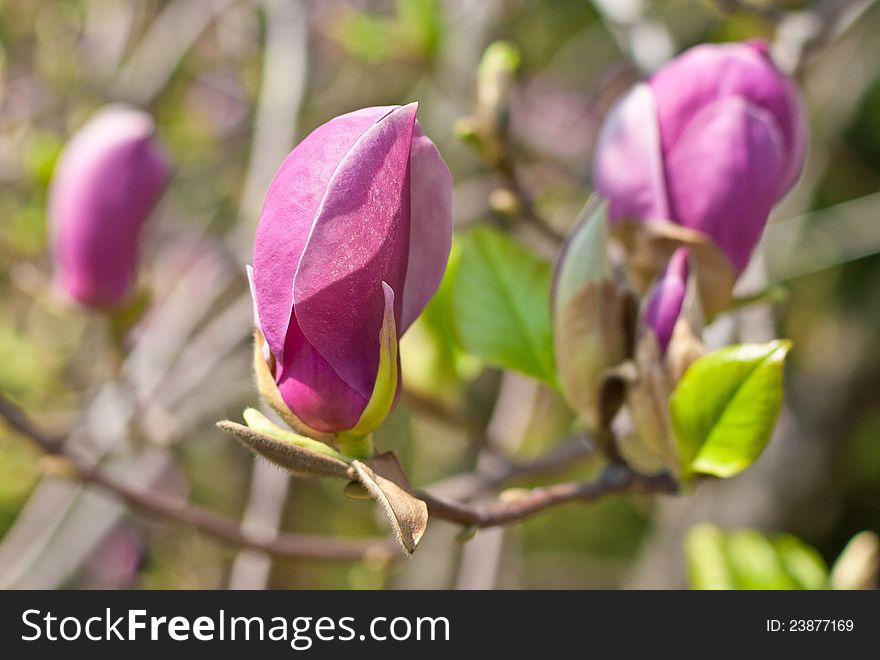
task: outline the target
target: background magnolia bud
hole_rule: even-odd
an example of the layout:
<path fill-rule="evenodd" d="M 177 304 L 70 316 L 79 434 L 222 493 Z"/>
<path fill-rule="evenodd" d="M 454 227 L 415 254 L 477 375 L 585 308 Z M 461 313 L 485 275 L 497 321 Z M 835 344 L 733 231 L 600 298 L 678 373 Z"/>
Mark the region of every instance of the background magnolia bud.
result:
<path fill-rule="evenodd" d="M 559 376 L 565 398 L 585 426 L 596 430 L 603 418 L 611 418 L 617 409 L 601 410 L 600 394 L 605 371 L 625 360 L 630 349 L 634 310 L 633 298 L 613 280 L 608 255 L 606 205 L 593 200 L 585 209 L 580 222 L 572 233 L 557 262 L 552 295 L 555 352 Z"/>
<path fill-rule="evenodd" d="M 477 97 L 476 110 L 478 123 L 484 134 L 493 138 L 503 139 L 507 131 L 510 117 L 509 98 L 514 85 L 521 58 L 517 45 L 507 41 L 496 41 L 489 45 L 482 57 L 477 74 Z"/>
<path fill-rule="evenodd" d="M 101 110 L 76 133 L 63 151 L 52 179 L 49 195 L 49 209 L 57 287 L 82 304 L 99 308 L 111 307 L 122 303 L 130 292 L 136 278 L 141 227 L 163 192 L 170 176 L 170 165 L 165 151 L 156 138 L 154 124 L 149 115 L 134 108 L 114 105 Z"/>
<path fill-rule="evenodd" d="M 375 389 L 380 366 L 380 334 L 392 320 L 395 342 L 421 312 L 440 284 L 452 245 L 451 176 L 434 144 L 424 135 L 416 119 L 417 103 L 404 106 L 367 108 L 332 119 L 305 138 L 285 160 L 267 192 L 254 243 L 253 283 L 257 321 L 266 343 L 275 381 L 283 401 L 305 426 L 323 434 L 345 431 L 357 425 Z"/>
<path fill-rule="evenodd" d="M 686 248 L 679 248 L 673 255 L 666 270 L 649 295 L 644 317 L 645 324 L 654 331 L 661 352 L 665 353 L 680 315 L 686 292 L 688 271 L 688 253 Z"/>
<path fill-rule="evenodd" d="M 762 232 L 772 206 L 787 192 L 799 175 L 805 155 L 805 125 L 800 103 L 792 82 L 774 67 L 764 41 L 695 46 L 656 72 L 647 83 L 636 86 L 611 111 L 600 132 L 594 158 L 595 188 L 610 201 L 610 220 L 669 220 L 708 235 L 725 254 L 735 272 L 743 271 Z"/>

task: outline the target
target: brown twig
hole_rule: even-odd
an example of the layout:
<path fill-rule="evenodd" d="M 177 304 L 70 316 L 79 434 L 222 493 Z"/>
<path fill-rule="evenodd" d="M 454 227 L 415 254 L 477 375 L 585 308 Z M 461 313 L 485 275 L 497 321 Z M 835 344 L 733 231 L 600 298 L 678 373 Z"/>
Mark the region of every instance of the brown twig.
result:
<path fill-rule="evenodd" d="M 521 521 L 555 506 L 575 502 L 590 502 L 607 495 L 626 493 L 642 494 L 657 493 L 675 493 L 678 486 L 669 474 L 643 475 L 634 472 L 623 464 L 609 464 L 594 481 L 587 483 L 564 483 L 533 489 L 510 501 L 501 501 L 483 506 L 452 502 L 438 498 L 426 492 L 418 492 L 419 497 L 427 503 L 429 515 L 449 521 L 479 528 L 505 525 Z"/>
<path fill-rule="evenodd" d="M 594 454 L 595 450 L 583 437 L 576 437 L 567 442 L 563 443 L 556 449 L 546 454 L 527 462 L 510 462 L 503 473 L 489 480 L 489 485 L 496 488 L 509 482 L 531 477 L 550 474 L 561 471 Z"/>
<path fill-rule="evenodd" d="M 221 541 L 235 546 L 259 549 L 277 557 L 348 561 L 371 560 L 386 561 L 398 555 L 392 543 L 383 539 L 342 539 L 318 535 L 283 533 L 271 538 L 260 538 L 243 530 L 237 522 L 208 510 L 191 504 L 178 498 L 153 491 L 143 491 L 130 487 L 123 481 L 107 474 L 95 467 L 85 463 L 65 450 L 63 439 L 45 433 L 36 427 L 17 405 L 0 395 L 0 417 L 4 418 L 9 426 L 31 440 L 49 455 L 62 459 L 79 481 L 102 488 L 141 512 L 192 526 Z"/>

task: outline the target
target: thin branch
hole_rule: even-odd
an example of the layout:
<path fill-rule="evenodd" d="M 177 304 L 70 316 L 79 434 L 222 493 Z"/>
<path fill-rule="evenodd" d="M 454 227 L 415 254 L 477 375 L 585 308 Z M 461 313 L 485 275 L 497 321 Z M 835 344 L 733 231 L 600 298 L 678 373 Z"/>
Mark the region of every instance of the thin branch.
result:
<path fill-rule="evenodd" d="M 647 494 L 654 493 L 676 493 L 677 485 L 669 474 L 643 475 L 634 472 L 625 465 L 609 464 L 595 481 L 587 483 L 563 483 L 531 490 L 511 501 L 501 501 L 483 506 L 454 502 L 438 498 L 426 492 L 419 492 L 418 496 L 427 503 L 429 515 L 445 520 L 479 528 L 510 524 L 521 521 L 555 506 L 575 502 L 590 502 L 607 495 L 627 493 Z"/>
<path fill-rule="evenodd" d="M 595 450 L 581 437 L 574 437 L 548 453 L 529 461 L 515 462 L 506 457 L 496 453 L 489 454 L 486 460 L 480 460 L 474 473 L 457 474 L 440 480 L 424 487 L 426 491 L 458 500 L 465 501 L 490 493 L 510 483 L 530 478 L 547 476 L 564 471 L 593 454 Z"/>
<path fill-rule="evenodd" d="M 11 427 L 30 439 L 49 454 L 64 459 L 75 477 L 84 483 L 101 487 L 140 511 L 192 526 L 224 542 L 237 546 L 258 549 L 279 557 L 293 557 L 344 561 L 367 560 L 388 561 L 395 553 L 389 541 L 339 539 L 307 534 L 282 534 L 269 540 L 243 530 L 239 524 L 221 515 L 161 493 L 138 490 L 65 452 L 62 439 L 48 435 L 36 428 L 20 408 L 0 394 L 0 415 Z M 430 516 L 459 524 L 481 528 L 505 525 L 521 521 L 554 507 L 572 502 L 590 502 L 611 494 L 677 493 L 677 484 L 668 473 L 642 475 L 619 463 L 610 463 L 594 481 L 586 483 L 563 483 L 530 490 L 515 499 L 480 505 L 450 501 L 421 490 L 416 494 L 426 502 Z M 500 485 L 505 481 L 557 466 L 557 460 L 547 461 L 540 460 L 524 466 L 511 466 L 505 474 L 495 478 L 493 484 Z M 581 458 L 582 454 L 567 450 L 561 456 L 566 461 Z"/>
<path fill-rule="evenodd" d="M 219 540 L 234 546 L 254 548 L 282 558 L 298 558 L 340 561 L 357 561 L 364 560 L 387 561 L 398 555 L 390 541 L 370 539 L 342 539 L 317 535 L 284 533 L 272 538 L 263 538 L 243 530 L 237 522 L 218 514 L 175 497 L 152 491 L 144 491 L 130 487 L 123 481 L 87 464 L 65 450 L 63 439 L 49 435 L 37 428 L 17 405 L 0 395 L 0 417 L 4 418 L 9 426 L 34 442 L 46 453 L 64 460 L 79 481 L 100 487 L 142 512 L 194 527 Z"/>
<path fill-rule="evenodd" d="M 574 464 L 594 454 L 595 450 L 583 437 L 578 436 L 562 444 L 553 451 L 527 462 L 512 462 L 508 464 L 506 472 L 489 481 L 489 485 L 497 488 L 509 482 L 536 476 L 542 476 L 565 470 Z"/>
<path fill-rule="evenodd" d="M 564 241 L 565 236 L 550 226 L 544 218 L 537 212 L 532 197 L 523 184 L 509 155 L 504 154 L 493 165 L 504 181 L 506 188 L 516 199 L 519 207 L 518 212 L 521 218 L 552 242 L 558 245 Z"/>

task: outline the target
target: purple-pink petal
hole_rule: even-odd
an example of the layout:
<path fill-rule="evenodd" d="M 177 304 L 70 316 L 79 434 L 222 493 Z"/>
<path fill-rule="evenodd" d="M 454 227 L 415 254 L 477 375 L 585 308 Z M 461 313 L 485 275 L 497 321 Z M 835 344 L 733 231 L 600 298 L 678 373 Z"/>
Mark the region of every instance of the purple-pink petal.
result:
<path fill-rule="evenodd" d="M 364 132 L 394 108 L 388 107 L 374 107 L 342 115 L 317 128 L 290 153 L 273 179 L 266 197 L 255 237 L 253 267 L 255 293 L 263 332 L 270 349 L 280 363 L 284 361 L 285 339 L 293 308 L 293 281 L 300 258 L 330 180 L 342 159 Z"/>
<path fill-rule="evenodd" d="M 624 219 L 670 219 L 655 101 L 648 85 L 640 84 L 627 93 L 611 110 L 603 125 L 597 140 L 594 163 L 594 180 L 597 191 L 609 201 L 609 218 L 613 221 Z"/>
<path fill-rule="evenodd" d="M 311 427 L 322 432 L 330 432 L 353 427 L 356 423 L 369 400 L 345 382 L 321 354 L 306 339 L 296 324 L 291 324 L 285 346 L 285 363 L 276 362 L 276 380 L 282 397 L 297 417 Z M 378 348 L 378 333 L 375 341 Z"/>
<path fill-rule="evenodd" d="M 667 156 L 666 168 L 672 216 L 685 226 L 705 232 L 721 247 L 737 271 L 744 269 L 761 234 L 770 211 L 777 198 L 778 182 L 783 171 L 785 147 L 775 122 L 767 111 L 737 97 L 731 97 L 706 107 L 694 117 Z"/>
<path fill-rule="evenodd" d="M 164 149 L 155 138 L 155 129 L 152 119 L 141 111 L 121 106 L 110 106 L 93 117 L 68 143 L 54 173 L 49 196 L 49 210 L 57 286 L 82 304 L 97 307 L 109 307 L 121 303 L 129 293 L 136 278 L 141 227 L 164 190 L 170 175 L 170 166 Z"/>
<path fill-rule="evenodd" d="M 777 123 L 787 151 L 792 153 L 792 162 L 795 166 L 802 156 L 804 137 L 799 100 L 791 82 L 777 70 L 770 57 L 764 42 L 756 40 L 751 42 L 703 45 L 692 48 L 670 62 L 656 73 L 648 82 L 656 99 L 662 149 L 665 154 L 672 150 L 690 123 L 706 107 L 725 98 L 740 97 L 754 105 L 766 109 Z M 792 177 L 787 166 L 785 180 Z"/>
<path fill-rule="evenodd" d="M 410 243 L 399 333 L 403 334 L 420 314 L 437 290 L 444 275 L 452 243 L 452 177 L 436 146 L 424 134 L 416 121 L 411 153 L 410 168 L 411 214 Z"/>
<path fill-rule="evenodd" d="M 644 316 L 645 324 L 653 330 L 661 349 L 665 353 L 680 315 L 686 292 L 686 285 L 688 273 L 688 254 L 686 248 L 679 248 L 672 256 L 665 272 L 655 285 L 650 294 Z"/>
<path fill-rule="evenodd" d="M 423 309 L 441 281 L 451 245 L 451 178 L 442 158 L 416 122 L 417 103 L 401 107 L 370 108 L 336 118 L 313 132 L 287 158 L 268 191 L 254 246 L 253 284 L 257 319 L 275 361 L 275 375 L 282 397 L 297 417 L 317 431 L 334 432 L 354 427 L 373 392 L 379 364 L 379 341 L 387 298 L 390 294 L 398 337 Z"/>
<path fill-rule="evenodd" d="M 805 117 L 793 82 L 774 66 L 764 41 L 703 45 L 688 50 L 656 72 L 645 85 L 636 86 L 609 114 L 600 132 L 594 158 L 594 178 L 597 191 L 609 201 L 609 216 L 612 221 L 626 218 L 645 221 L 661 218 L 704 232 L 713 239 L 739 273 L 746 265 L 774 204 L 786 193 L 800 175 L 806 148 Z"/>
<path fill-rule="evenodd" d="M 379 360 L 378 339 L 384 311 L 383 280 L 396 292 L 404 288 L 409 249 L 410 201 L 409 160 L 417 105 L 411 104 L 389 114 L 367 130 L 344 157 L 330 181 L 294 278 L 294 314 L 306 338 L 347 384 L 368 399 L 372 391 Z M 400 326 L 402 296 L 396 296 L 395 321 Z"/>

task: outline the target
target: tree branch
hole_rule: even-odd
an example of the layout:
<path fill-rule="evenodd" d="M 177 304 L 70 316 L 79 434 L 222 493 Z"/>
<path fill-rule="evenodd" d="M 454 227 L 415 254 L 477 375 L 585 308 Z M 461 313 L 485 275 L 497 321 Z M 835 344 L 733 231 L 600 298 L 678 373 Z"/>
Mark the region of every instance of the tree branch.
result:
<path fill-rule="evenodd" d="M 123 481 L 107 474 L 65 451 L 63 439 L 49 435 L 37 428 L 19 407 L 0 394 L 0 417 L 4 418 L 9 426 L 34 442 L 47 454 L 62 459 L 79 481 L 102 488 L 141 512 L 192 526 L 220 541 L 236 546 L 253 548 L 264 551 L 278 557 L 346 561 L 374 560 L 387 561 L 398 555 L 392 542 L 382 539 L 342 539 L 318 535 L 285 533 L 271 538 L 262 538 L 243 530 L 237 522 L 218 514 L 175 497 L 156 492 L 147 492 L 132 488 Z"/>
<path fill-rule="evenodd" d="M 258 549 L 279 557 L 319 559 L 341 561 L 373 560 L 386 561 L 397 554 L 389 541 L 368 539 L 341 539 L 317 535 L 285 533 L 272 538 L 261 538 L 242 529 L 238 523 L 225 517 L 172 496 L 138 490 L 75 457 L 64 449 L 63 439 L 46 434 L 36 427 L 18 406 L 0 394 L 0 416 L 6 420 L 9 426 L 31 440 L 49 455 L 61 458 L 80 482 L 100 487 L 126 502 L 132 508 L 179 523 L 190 525 L 228 544 Z M 484 505 L 449 500 L 424 491 L 417 492 L 417 496 L 426 502 L 430 516 L 459 524 L 481 528 L 506 525 L 518 522 L 557 506 L 575 502 L 590 502 L 608 495 L 628 493 L 634 494 L 675 493 L 679 487 L 670 474 L 642 475 L 621 463 L 610 463 L 594 481 L 586 483 L 567 482 L 525 491 L 521 496 Z M 498 487 L 507 481 L 556 468 L 583 457 L 587 451 L 566 447 L 556 456 L 522 465 L 511 464 L 503 473 L 489 477 L 484 485 Z"/>
<path fill-rule="evenodd" d="M 640 475 L 621 463 L 613 463 L 608 465 L 593 482 L 585 483 L 564 483 L 533 489 L 510 501 L 500 501 L 484 506 L 473 505 L 445 500 L 422 491 L 416 494 L 427 503 L 430 516 L 473 527 L 482 528 L 515 523 L 556 506 L 573 502 L 589 502 L 610 494 L 631 493 L 677 493 L 677 484 L 667 472 L 654 475 Z"/>
<path fill-rule="evenodd" d="M 519 207 L 518 211 L 521 218 L 538 231 L 553 243 L 558 245 L 564 241 L 565 237 L 547 223 L 536 210 L 532 197 L 526 190 L 510 158 L 504 155 L 496 164 L 496 169 L 503 179 L 508 190 L 516 199 Z"/>

